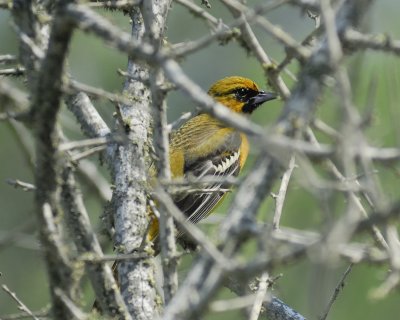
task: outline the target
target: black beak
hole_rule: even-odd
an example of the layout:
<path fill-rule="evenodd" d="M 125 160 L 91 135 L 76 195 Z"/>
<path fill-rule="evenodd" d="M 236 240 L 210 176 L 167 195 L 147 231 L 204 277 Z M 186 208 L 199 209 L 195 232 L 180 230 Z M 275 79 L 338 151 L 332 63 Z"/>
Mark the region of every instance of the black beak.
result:
<path fill-rule="evenodd" d="M 251 98 L 249 102 L 252 100 L 253 100 L 252 103 L 257 104 L 261 104 L 267 101 L 269 101 L 277 98 L 277 96 L 275 93 L 260 91 L 259 92 L 255 97 Z"/>
<path fill-rule="evenodd" d="M 277 94 L 269 92 L 259 91 L 258 94 L 252 97 L 247 101 L 243 107 L 242 111 L 245 113 L 252 113 L 256 108 L 262 104 L 267 101 L 273 100 L 277 98 Z"/>

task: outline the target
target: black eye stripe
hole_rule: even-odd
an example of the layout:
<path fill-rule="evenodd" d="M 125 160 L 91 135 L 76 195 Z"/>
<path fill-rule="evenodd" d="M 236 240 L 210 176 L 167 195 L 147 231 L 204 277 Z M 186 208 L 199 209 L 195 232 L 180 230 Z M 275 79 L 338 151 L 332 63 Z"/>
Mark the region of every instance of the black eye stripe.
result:
<path fill-rule="evenodd" d="M 242 87 L 238 87 L 222 93 L 214 95 L 219 97 L 224 96 L 228 96 L 234 94 L 237 101 L 245 102 L 247 101 L 251 98 L 257 95 L 259 92 L 255 90 L 248 88 Z"/>
<path fill-rule="evenodd" d="M 232 90 L 231 94 L 232 93 L 234 93 L 237 100 L 242 102 L 246 102 L 247 101 L 258 94 L 258 91 L 252 89 L 246 88 L 239 88 Z"/>

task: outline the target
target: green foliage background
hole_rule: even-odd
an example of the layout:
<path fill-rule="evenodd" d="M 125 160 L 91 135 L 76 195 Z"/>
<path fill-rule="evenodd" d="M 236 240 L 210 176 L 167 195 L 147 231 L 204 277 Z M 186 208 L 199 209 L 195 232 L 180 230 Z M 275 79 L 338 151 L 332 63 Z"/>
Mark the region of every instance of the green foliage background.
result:
<path fill-rule="evenodd" d="M 3 120 L 0 124 L 0 283 L 5 284 L 12 290 L 34 311 L 46 305 L 48 300 L 47 281 L 33 223 L 34 219 L 32 194 L 16 190 L 5 183 L 6 179 L 11 178 L 29 182 L 33 181 L 32 171 L 7 122 Z M 372 106 L 371 124 L 366 130 L 370 143 L 376 146 L 399 146 L 400 131 L 399 126 L 399 58 L 383 53 L 367 52 L 350 58 L 347 62 L 350 68 L 355 102 L 363 115 Z M 281 272 L 282 276 L 276 283 L 273 293 L 310 319 L 315 319 L 324 309 L 338 281 L 346 267 L 346 263 L 328 266 L 320 264 L 311 256 L 290 266 L 275 270 L 275 276 Z M 380 318 L 387 320 L 399 319 L 399 294 L 396 290 L 383 300 L 371 299 L 371 291 L 381 284 L 388 268 L 364 265 L 356 265 L 350 275 L 345 287 L 333 307 L 329 319 L 373 320 Z M 73 77 L 82 82 L 101 87 L 109 91 L 119 92 L 124 79 L 117 74 L 116 69 L 125 69 L 128 59 L 92 36 L 77 32 L 74 37 L 70 51 L 69 69 Z M 266 82 L 257 61 L 249 55 L 234 41 L 222 46 L 215 43 L 208 48 L 191 55 L 181 62 L 184 69 L 192 78 L 205 88 L 217 79 L 230 75 L 240 75 L 252 78 L 264 88 Z M 289 190 L 283 213 L 282 226 L 311 230 L 321 230 L 331 222 L 343 206 L 345 199 L 338 197 L 332 200 L 332 210 L 323 211 L 313 193 L 303 187 L 301 173 L 297 172 Z M 196 39 L 209 31 L 203 22 L 195 18 L 179 5 L 174 4 L 170 14 L 167 33 L 169 43 L 175 43 Z M 366 22 L 366 27 L 372 32 L 387 33 L 395 39 L 400 39 L 400 24 L 399 20 L 400 4 L 399 0 L 381 0 L 376 2 Z M 266 16 L 300 41 L 314 28 L 313 22 L 295 8 L 283 7 L 270 13 Z M 17 54 L 18 46 L 10 15 L 5 11 L 0 11 L 0 54 Z M 317 115 L 333 126 L 339 129 L 340 117 L 338 104 L 340 100 L 333 88 L 327 88 Z M 398 168 L 387 168 L 382 166 L 377 167 L 384 191 L 390 201 L 400 197 Z M 194 110 L 194 106 L 179 92 L 172 92 L 168 97 L 169 117 L 171 121 L 179 116 L 182 112 Z M 266 126 L 272 123 L 279 113 L 282 101 L 274 101 L 259 109 L 253 116 L 253 120 Z M 258 36 L 265 50 L 277 61 L 283 60 L 284 51 L 276 41 L 255 27 Z M 83 185 L 83 192 L 94 225 L 98 226 L 98 219 L 104 204 L 98 202 L 89 187 Z M 80 138 L 79 128 L 67 110 L 60 116 L 69 137 Z M 16 305 L 4 292 L 0 290 L 0 316 L 17 311 Z M 117 13 L 99 11 L 128 32 L 130 28 L 127 17 Z M 227 22 L 232 20 L 230 14 L 215 0 L 209 12 Z M 261 208 L 260 220 L 270 221 L 274 206 L 273 200 L 269 197 Z M 112 125 L 113 104 L 97 100 L 97 105 L 108 122 Z M 238 311 L 206 316 L 208 319 L 241 319 L 245 315 Z M 17 243 L 5 240 L 13 229 L 18 239 Z M 184 261 L 180 271 L 184 274 L 190 269 L 190 262 Z M 221 291 L 220 298 L 233 297 L 228 291 Z M 218 210 L 222 214 L 229 204 L 227 200 Z M 87 306 L 91 304 L 92 294 L 88 289 Z M 292 87 L 294 82 L 284 74 L 285 81 Z M 26 85 L 17 79 L 12 79 L 23 89 Z M 294 62 L 289 68 L 295 73 L 298 66 Z M 249 6 L 257 2 L 248 0 Z M 258 153 L 255 146 L 252 153 Z M 213 229 L 209 234 L 213 238 Z"/>

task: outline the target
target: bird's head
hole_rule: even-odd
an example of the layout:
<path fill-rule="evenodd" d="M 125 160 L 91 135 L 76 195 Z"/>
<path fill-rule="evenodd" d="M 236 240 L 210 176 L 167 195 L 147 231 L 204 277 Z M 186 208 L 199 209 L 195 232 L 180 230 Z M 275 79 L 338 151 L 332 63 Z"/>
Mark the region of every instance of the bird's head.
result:
<path fill-rule="evenodd" d="M 276 94 L 260 90 L 257 84 L 253 81 L 249 79 L 237 76 L 233 76 L 224 78 L 214 83 L 209 90 L 208 94 L 220 103 L 226 106 L 235 112 L 249 114 L 253 112 L 256 108 L 265 102 L 277 98 Z"/>

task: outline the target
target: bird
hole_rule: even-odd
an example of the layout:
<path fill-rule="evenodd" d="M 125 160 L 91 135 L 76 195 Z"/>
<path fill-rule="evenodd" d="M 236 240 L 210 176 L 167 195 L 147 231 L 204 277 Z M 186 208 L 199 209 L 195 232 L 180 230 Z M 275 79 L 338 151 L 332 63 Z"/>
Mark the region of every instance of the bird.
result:
<path fill-rule="evenodd" d="M 249 151 L 249 143 L 245 134 L 227 125 L 207 113 L 201 112 L 187 121 L 178 129 L 170 134 L 169 149 L 170 171 L 173 179 L 182 178 L 201 179 L 205 177 L 214 177 L 223 179 L 225 177 L 238 177 L 245 164 Z M 208 94 L 215 100 L 232 111 L 244 115 L 249 115 L 264 103 L 277 98 L 275 93 L 262 91 L 254 81 L 240 76 L 230 76 L 217 81 L 208 89 Z M 177 207 L 183 212 L 189 222 L 196 224 L 208 216 L 221 201 L 230 188 L 221 181 L 208 183 L 200 192 L 182 192 L 172 195 L 172 199 Z M 151 217 L 147 235 L 147 239 L 152 245 L 154 256 L 158 255 L 160 251 L 159 239 L 159 224 L 157 218 L 149 208 L 149 213 Z M 176 238 L 184 249 L 193 250 L 197 247 L 195 242 L 177 226 Z M 113 274 L 118 284 L 118 263 L 116 260 L 112 267 Z M 92 308 L 101 310 L 96 300 Z M 150 175 L 154 175 L 154 164 L 150 168 Z"/>
<path fill-rule="evenodd" d="M 245 165 L 249 151 L 249 144 L 247 136 L 236 129 L 229 126 L 205 112 L 201 112 L 190 119 L 170 135 L 169 150 L 170 169 L 172 178 L 182 178 L 201 179 L 205 177 L 214 177 L 218 180 L 222 180 L 226 177 L 237 177 Z M 207 92 L 215 100 L 232 111 L 244 115 L 249 115 L 264 103 L 277 98 L 275 93 L 262 91 L 255 82 L 247 78 L 239 76 L 229 76 L 215 82 Z M 172 195 L 172 199 L 175 204 L 187 218 L 187 221 L 195 224 L 206 218 L 221 201 L 230 188 L 224 181 L 215 181 L 204 186 L 200 192 L 182 192 Z M 158 220 L 153 214 L 148 231 L 148 239 L 152 245 L 156 256 L 160 252 L 159 237 L 159 225 Z M 183 248 L 193 250 L 196 246 L 189 236 L 177 227 L 176 238 Z"/>

